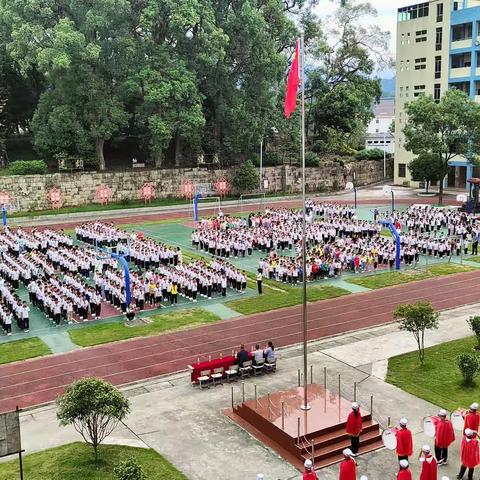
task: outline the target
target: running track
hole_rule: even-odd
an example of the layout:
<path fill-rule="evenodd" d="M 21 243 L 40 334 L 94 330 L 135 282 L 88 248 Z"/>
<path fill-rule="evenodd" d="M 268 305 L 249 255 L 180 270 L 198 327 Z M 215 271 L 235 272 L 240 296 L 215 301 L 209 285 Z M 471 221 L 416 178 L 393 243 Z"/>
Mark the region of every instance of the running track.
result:
<path fill-rule="evenodd" d="M 238 318 L 186 331 L 116 343 L 4 366 L 0 368 L 0 412 L 11 411 L 17 406 L 26 408 L 52 401 L 63 391 L 65 386 L 84 376 L 99 376 L 117 385 L 125 384 L 183 370 L 199 357 L 227 355 L 241 343 L 245 343 L 248 349 L 255 342 L 264 343 L 271 339 L 277 347 L 301 343 L 301 311 L 299 306 L 251 316 Z M 384 324 L 392 320 L 392 311 L 400 303 L 429 299 L 437 309 L 446 309 L 479 302 L 480 296 L 476 287 L 480 279 L 480 272 L 470 272 L 451 276 L 416 282 L 399 286 L 322 301 L 309 305 L 308 316 L 309 341 L 362 328 Z"/>

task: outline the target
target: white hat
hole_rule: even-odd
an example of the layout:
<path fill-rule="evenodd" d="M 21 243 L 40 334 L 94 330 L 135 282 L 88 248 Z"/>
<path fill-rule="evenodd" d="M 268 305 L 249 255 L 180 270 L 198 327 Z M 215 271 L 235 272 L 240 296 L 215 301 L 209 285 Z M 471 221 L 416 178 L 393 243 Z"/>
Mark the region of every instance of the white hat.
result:
<path fill-rule="evenodd" d="M 258 474 L 257 475 L 257 480 L 264 480 L 264 474 L 260 473 Z"/>
<path fill-rule="evenodd" d="M 464 432 L 465 434 L 465 435 L 469 436 L 473 435 L 474 431 L 472 429 L 468 428 L 467 429 L 466 428 Z"/>
<path fill-rule="evenodd" d="M 368 477 L 366 475 L 362 475 L 360 478 L 360 480 L 368 480 Z"/>
<path fill-rule="evenodd" d="M 400 460 L 399 463 L 400 467 L 405 468 L 406 468 L 410 465 L 409 464 L 408 460 L 404 459 Z"/>
<path fill-rule="evenodd" d="M 342 453 L 343 453 L 344 456 L 348 457 L 352 457 L 354 455 L 350 448 L 345 448 L 347 449 L 344 449 Z"/>
<path fill-rule="evenodd" d="M 400 419 L 399 424 L 405 426 L 407 425 L 408 421 L 405 417 L 404 417 Z"/>
<path fill-rule="evenodd" d="M 351 405 L 352 409 L 356 410 L 360 407 L 359 406 L 357 402 L 353 402 Z"/>
<path fill-rule="evenodd" d="M 440 410 L 438 415 L 441 416 L 446 417 L 447 415 L 447 411 L 443 409 Z"/>
<path fill-rule="evenodd" d="M 307 468 L 312 468 L 313 464 L 312 460 L 308 459 L 306 461 L 305 459 L 304 466 Z"/>
<path fill-rule="evenodd" d="M 430 446 L 428 445 L 423 445 L 422 447 L 422 451 L 426 453 L 430 452 Z"/>
<path fill-rule="evenodd" d="M 470 405 L 470 409 L 474 410 L 478 410 L 479 406 L 479 404 L 475 402 Z"/>
<path fill-rule="evenodd" d="M 443 476 L 442 475 L 441 480 L 449 480 L 449 477 Z"/>

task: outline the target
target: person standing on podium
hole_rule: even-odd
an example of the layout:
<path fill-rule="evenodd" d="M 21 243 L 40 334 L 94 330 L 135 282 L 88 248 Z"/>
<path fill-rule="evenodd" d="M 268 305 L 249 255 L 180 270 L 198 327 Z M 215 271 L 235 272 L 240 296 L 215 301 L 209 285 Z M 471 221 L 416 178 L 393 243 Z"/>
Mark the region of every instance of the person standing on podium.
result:
<path fill-rule="evenodd" d="M 358 454 L 360 440 L 359 439 L 360 435 L 362 431 L 362 417 L 358 403 L 354 402 L 351 404 L 352 410 L 347 418 L 346 427 L 346 433 L 350 436 L 351 444 L 351 450 L 354 454 Z"/>

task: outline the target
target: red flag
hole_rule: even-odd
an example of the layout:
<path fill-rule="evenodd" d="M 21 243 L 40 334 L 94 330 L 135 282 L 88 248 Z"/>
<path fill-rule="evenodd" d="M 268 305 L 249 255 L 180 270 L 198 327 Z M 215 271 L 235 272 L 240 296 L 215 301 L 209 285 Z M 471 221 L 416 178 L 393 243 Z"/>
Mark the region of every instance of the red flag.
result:
<path fill-rule="evenodd" d="M 300 83 L 299 70 L 299 42 L 297 39 L 295 51 L 290 71 L 288 76 L 284 109 L 285 117 L 289 118 L 296 109 L 298 88 Z"/>

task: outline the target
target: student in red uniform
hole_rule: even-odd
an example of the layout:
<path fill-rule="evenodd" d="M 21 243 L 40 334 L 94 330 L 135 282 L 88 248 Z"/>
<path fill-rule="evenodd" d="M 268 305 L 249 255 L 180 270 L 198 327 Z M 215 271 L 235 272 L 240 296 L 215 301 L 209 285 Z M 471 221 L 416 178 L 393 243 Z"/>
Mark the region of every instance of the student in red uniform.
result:
<path fill-rule="evenodd" d="M 348 415 L 346 425 L 346 433 L 350 436 L 351 442 L 351 451 L 355 454 L 357 454 L 359 449 L 359 437 L 362 431 L 362 417 L 358 403 L 354 402 L 352 404 L 352 412 Z"/>
<path fill-rule="evenodd" d="M 464 426 L 464 430 L 469 429 L 473 430 L 476 434 L 478 431 L 480 423 L 480 415 L 478 412 L 479 405 L 475 402 L 471 404 L 469 411 L 465 416 Z"/>
<path fill-rule="evenodd" d="M 312 461 L 308 459 L 304 462 L 304 465 L 303 480 L 318 480 L 318 478 L 314 470 Z"/>
<path fill-rule="evenodd" d="M 408 460 L 403 459 L 399 461 L 399 471 L 397 475 L 397 480 L 412 480 L 412 474 L 410 469 Z"/>
<path fill-rule="evenodd" d="M 469 428 L 464 430 L 465 435 L 462 440 L 461 447 L 461 460 L 462 464 L 459 473 L 456 478 L 460 480 L 464 478 L 463 477 L 468 467 L 468 480 L 473 480 L 473 476 L 475 467 L 480 463 L 479 442 L 473 430 Z"/>
<path fill-rule="evenodd" d="M 405 418 L 401 418 L 399 422 L 400 427 L 397 431 L 396 436 L 397 442 L 397 446 L 396 451 L 399 461 L 403 459 L 408 460 L 408 457 L 413 454 L 413 446 L 412 433 L 407 427 L 408 420 Z"/>
<path fill-rule="evenodd" d="M 346 449 L 342 451 L 344 458 L 340 465 L 340 471 L 339 480 L 356 480 L 356 463 L 353 457 L 354 455 L 351 449 Z"/>
<path fill-rule="evenodd" d="M 441 409 L 438 414 L 438 418 L 435 422 L 435 455 L 439 466 L 440 465 L 446 465 L 448 456 L 448 447 L 454 442 L 455 438 L 454 430 L 451 422 L 447 418 L 447 412 L 443 409 Z"/>
<path fill-rule="evenodd" d="M 424 445 L 421 450 L 419 457 L 419 461 L 421 462 L 421 471 L 420 480 L 437 480 L 437 462 L 434 456 L 430 452 L 430 448 L 428 445 Z"/>

